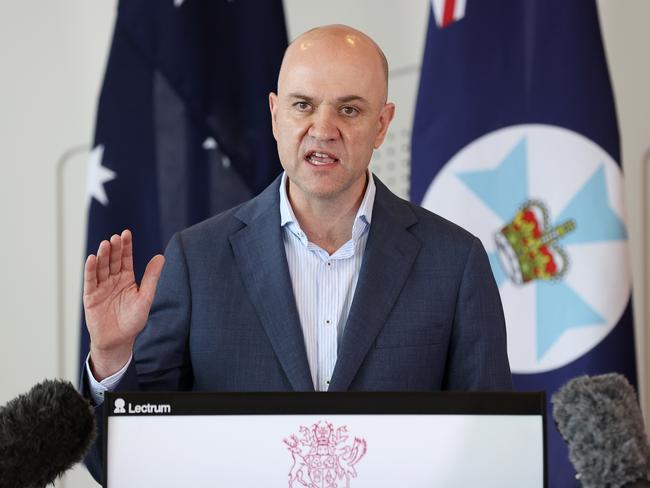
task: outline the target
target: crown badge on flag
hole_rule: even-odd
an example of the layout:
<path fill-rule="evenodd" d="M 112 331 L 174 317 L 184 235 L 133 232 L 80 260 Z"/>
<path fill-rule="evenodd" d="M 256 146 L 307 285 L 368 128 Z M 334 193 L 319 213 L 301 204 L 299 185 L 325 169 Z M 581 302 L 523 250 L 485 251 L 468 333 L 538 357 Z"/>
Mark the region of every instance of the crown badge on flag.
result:
<path fill-rule="evenodd" d="M 495 240 L 500 260 L 507 275 L 513 283 L 520 285 L 535 280 L 554 280 L 559 279 L 566 273 L 568 266 L 568 258 L 565 250 L 556 243 L 559 239 L 576 228 L 576 221 L 572 219 L 547 230 L 549 223 L 548 210 L 541 201 L 530 200 L 523 204 L 513 219 L 495 234 Z"/>

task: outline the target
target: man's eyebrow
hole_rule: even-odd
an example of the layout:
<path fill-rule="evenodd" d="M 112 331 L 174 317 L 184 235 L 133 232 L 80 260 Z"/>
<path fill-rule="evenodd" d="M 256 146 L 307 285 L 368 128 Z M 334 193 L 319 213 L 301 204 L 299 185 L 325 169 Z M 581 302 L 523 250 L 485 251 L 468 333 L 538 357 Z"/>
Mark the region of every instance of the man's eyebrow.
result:
<path fill-rule="evenodd" d="M 347 103 L 357 101 L 368 104 L 367 100 L 361 96 L 357 95 L 346 95 L 336 99 L 337 103 Z M 296 92 L 293 92 L 288 95 L 289 98 L 294 99 L 298 99 L 303 100 L 309 103 L 314 103 L 314 97 L 313 97 Z"/>
<path fill-rule="evenodd" d="M 358 101 L 367 104 L 368 102 L 366 99 L 358 95 L 347 95 L 349 96 L 340 97 L 336 100 L 340 103 L 347 103 L 355 101 Z"/>
<path fill-rule="evenodd" d="M 312 97 L 296 92 L 288 94 L 290 95 L 287 96 L 292 99 L 298 99 L 303 100 L 307 102 L 312 103 L 314 99 Z"/>

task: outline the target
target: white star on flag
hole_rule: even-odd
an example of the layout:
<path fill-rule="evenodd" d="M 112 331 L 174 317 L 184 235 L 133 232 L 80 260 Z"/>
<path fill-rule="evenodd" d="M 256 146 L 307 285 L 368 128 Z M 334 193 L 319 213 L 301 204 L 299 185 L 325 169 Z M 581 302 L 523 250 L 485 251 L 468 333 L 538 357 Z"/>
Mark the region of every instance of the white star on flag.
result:
<path fill-rule="evenodd" d="M 204 141 L 202 145 L 203 149 L 208 150 L 217 149 L 218 145 L 216 141 L 213 137 L 209 137 L 204 140 Z"/>
<path fill-rule="evenodd" d="M 88 163 L 87 174 L 86 197 L 89 206 L 91 202 L 91 198 L 95 198 L 100 203 L 106 207 L 108 204 L 108 199 L 104 187 L 105 183 L 116 178 L 116 173 L 102 165 L 104 149 L 104 145 L 98 145 L 91 151 Z"/>

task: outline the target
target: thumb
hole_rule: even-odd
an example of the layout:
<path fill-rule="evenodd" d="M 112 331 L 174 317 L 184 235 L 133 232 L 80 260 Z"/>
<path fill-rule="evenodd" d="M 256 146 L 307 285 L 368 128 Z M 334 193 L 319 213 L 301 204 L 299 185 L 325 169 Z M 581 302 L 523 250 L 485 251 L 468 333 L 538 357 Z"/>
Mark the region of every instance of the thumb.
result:
<path fill-rule="evenodd" d="M 148 302 L 152 302 L 155 294 L 158 282 L 165 260 L 165 259 L 162 255 L 158 254 L 151 259 L 147 265 L 140 286 L 140 292 L 143 293 Z"/>

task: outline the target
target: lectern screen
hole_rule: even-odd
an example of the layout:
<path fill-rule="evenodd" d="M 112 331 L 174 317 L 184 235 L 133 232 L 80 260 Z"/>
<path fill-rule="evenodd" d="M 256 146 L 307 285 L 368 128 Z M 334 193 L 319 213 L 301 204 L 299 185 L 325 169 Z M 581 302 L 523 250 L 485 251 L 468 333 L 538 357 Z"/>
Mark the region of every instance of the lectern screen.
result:
<path fill-rule="evenodd" d="M 482 486 L 504 488 L 545 487 L 545 402 L 543 393 L 264 393 L 238 394 L 201 393 L 113 394 L 107 396 L 105 427 L 105 481 L 108 488 L 175 487 L 182 486 L 201 487 L 378 488 L 404 486 L 414 488 Z"/>

